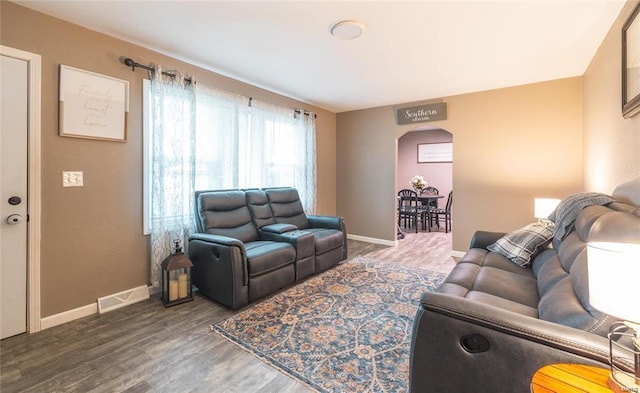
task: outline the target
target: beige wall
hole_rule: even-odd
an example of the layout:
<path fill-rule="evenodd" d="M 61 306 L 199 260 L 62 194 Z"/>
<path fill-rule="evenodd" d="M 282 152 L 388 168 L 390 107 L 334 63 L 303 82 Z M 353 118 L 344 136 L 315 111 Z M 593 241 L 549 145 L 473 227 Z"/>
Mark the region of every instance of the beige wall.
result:
<path fill-rule="evenodd" d="M 148 283 L 148 238 L 142 235 L 142 79 L 147 75 L 141 70 L 132 71 L 119 62 L 120 55 L 130 57 L 142 64 L 157 63 L 168 69 L 177 69 L 193 74 L 198 82 L 294 108 L 299 107 L 317 112 L 318 196 L 318 213 L 336 214 L 335 161 L 335 114 L 222 76 L 126 42 L 2 1 L 0 38 L 3 45 L 42 55 L 42 205 L 41 282 L 42 298 L 41 315 L 45 317 L 96 302 L 96 298 Z M 58 74 L 60 63 L 127 80 L 130 84 L 130 110 L 128 120 L 128 139 L 126 143 L 85 140 L 58 136 Z M 85 187 L 80 188 L 62 188 L 61 172 L 65 170 L 83 171 Z"/>
<path fill-rule="evenodd" d="M 586 190 L 611 193 L 615 186 L 640 175 L 640 115 L 625 120 L 621 114 L 621 29 L 638 1 L 628 1 L 601 45 L 584 75 L 584 164 L 583 168 L 584 186 Z"/>
<path fill-rule="evenodd" d="M 453 250 L 466 251 L 473 232 L 478 229 L 508 231 L 533 221 L 533 201 L 535 197 L 560 197 L 582 190 L 582 77 L 578 77 L 443 98 L 448 106 L 448 119 L 427 124 L 450 131 L 453 135 L 453 186 L 455 193 L 453 208 Z M 396 235 L 395 220 L 396 150 L 397 138 L 416 126 L 400 126 L 396 124 L 394 107 L 387 106 L 337 114 L 337 164 L 338 214 L 345 216 L 350 234 L 393 241 Z"/>

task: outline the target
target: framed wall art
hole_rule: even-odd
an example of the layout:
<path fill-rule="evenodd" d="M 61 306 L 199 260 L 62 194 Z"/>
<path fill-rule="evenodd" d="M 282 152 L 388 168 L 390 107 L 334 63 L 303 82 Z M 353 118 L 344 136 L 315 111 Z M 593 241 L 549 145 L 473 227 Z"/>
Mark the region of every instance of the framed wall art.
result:
<path fill-rule="evenodd" d="M 126 142 L 127 131 L 126 127 L 129 108 L 128 98 L 129 88 L 129 82 L 115 78 L 76 68 L 60 65 L 59 106 L 59 136 Z"/>
<path fill-rule="evenodd" d="M 445 143 L 426 143 L 417 145 L 418 150 L 417 155 L 417 163 L 431 163 L 448 162 L 452 162 L 453 153 L 452 148 L 453 144 L 449 142 Z"/>
<path fill-rule="evenodd" d="M 638 4 L 624 25 L 622 31 L 622 113 L 624 118 L 629 118 L 640 113 L 640 15 L 640 4 Z"/>

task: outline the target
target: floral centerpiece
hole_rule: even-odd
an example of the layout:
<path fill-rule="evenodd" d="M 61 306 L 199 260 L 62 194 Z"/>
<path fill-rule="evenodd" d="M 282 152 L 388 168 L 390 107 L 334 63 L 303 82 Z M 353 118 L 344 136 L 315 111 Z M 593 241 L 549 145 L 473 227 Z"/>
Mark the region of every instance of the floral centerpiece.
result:
<path fill-rule="evenodd" d="M 422 176 L 417 175 L 412 178 L 410 182 L 410 186 L 419 194 L 422 194 L 428 186 L 428 185 L 423 176 Z"/>

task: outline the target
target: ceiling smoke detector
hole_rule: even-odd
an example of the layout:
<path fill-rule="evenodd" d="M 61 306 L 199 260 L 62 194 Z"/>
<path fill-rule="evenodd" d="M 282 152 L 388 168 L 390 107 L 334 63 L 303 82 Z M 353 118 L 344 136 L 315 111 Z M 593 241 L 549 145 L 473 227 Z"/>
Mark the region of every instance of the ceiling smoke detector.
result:
<path fill-rule="evenodd" d="M 364 31 L 365 27 L 363 23 L 356 20 L 345 20 L 334 23 L 330 28 L 330 33 L 335 37 L 339 39 L 346 40 L 352 40 L 359 37 Z"/>

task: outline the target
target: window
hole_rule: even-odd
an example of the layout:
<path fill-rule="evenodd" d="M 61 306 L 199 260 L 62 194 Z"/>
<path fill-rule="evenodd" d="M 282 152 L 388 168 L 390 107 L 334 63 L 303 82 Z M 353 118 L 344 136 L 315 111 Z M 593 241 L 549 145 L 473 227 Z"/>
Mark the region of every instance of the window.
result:
<path fill-rule="evenodd" d="M 297 188 L 306 211 L 313 213 L 315 209 L 315 185 L 316 173 L 315 142 L 315 126 L 312 115 L 295 114 L 292 108 L 284 108 L 238 95 L 198 84 L 196 88 L 195 120 L 196 126 L 194 164 L 195 190 L 290 186 Z M 154 135 L 151 131 L 153 127 L 149 106 L 150 82 L 145 80 L 144 87 L 144 226 L 145 234 L 149 234 L 153 219 L 162 219 L 149 212 L 151 183 L 150 169 L 154 159 L 171 159 L 172 155 L 183 154 L 170 149 L 160 152 L 163 158 L 155 157 L 151 147 Z M 179 107 L 177 102 L 172 104 L 167 101 L 165 110 L 169 111 Z M 171 181 L 180 182 L 185 180 L 177 177 Z"/>

